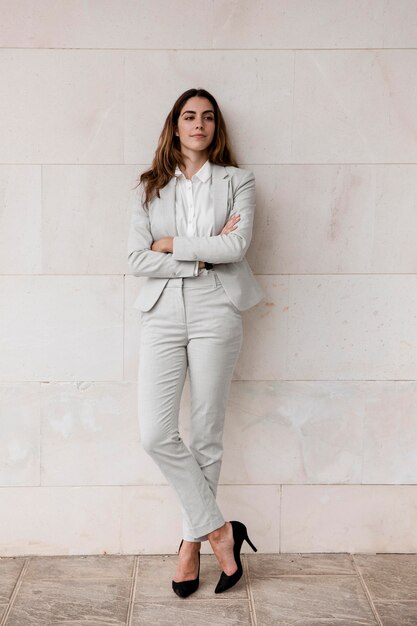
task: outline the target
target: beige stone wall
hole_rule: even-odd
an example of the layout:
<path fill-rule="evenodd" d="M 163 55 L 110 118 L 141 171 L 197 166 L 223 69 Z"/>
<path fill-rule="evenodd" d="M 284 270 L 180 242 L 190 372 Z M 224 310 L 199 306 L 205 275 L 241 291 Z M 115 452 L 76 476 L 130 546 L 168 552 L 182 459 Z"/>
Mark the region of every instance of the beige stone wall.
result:
<path fill-rule="evenodd" d="M 175 552 L 182 527 L 175 494 L 140 445 L 136 409 L 139 313 L 131 308 L 142 281 L 128 274 L 126 244 L 135 176 L 151 161 L 162 124 L 177 95 L 191 87 L 204 87 L 215 95 L 225 115 L 239 163 L 254 170 L 258 184 L 254 238 L 247 257 L 268 298 L 243 314 L 245 341 L 234 376 L 226 420 L 224 457 L 218 499 L 227 519 L 242 519 L 261 552 L 412 552 L 417 550 L 417 88 L 417 0 L 129 0 L 0 0 L 0 555 L 37 554 L 156 553 Z M 187 441 L 188 379 L 181 406 L 181 426 Z"/>

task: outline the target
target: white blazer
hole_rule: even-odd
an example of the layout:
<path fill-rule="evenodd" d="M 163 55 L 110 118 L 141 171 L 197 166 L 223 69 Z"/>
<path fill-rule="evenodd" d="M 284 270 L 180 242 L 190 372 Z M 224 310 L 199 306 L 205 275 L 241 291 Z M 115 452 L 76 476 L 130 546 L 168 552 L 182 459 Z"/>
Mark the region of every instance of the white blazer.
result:
<path fill-rule="evenodd" d="M 253 274 L 245 256 L 251 242 L 255 203 L 255 178 L 253 172 L 242 168 L 212 164 L 212 190 L 214 202 L 214 235 L 199 237 L 178 236 L 175 217 L 175 177 L 172 177 L 166 186 L 160 190 L 160 198 L 154 197 L 149 204 L 147 212 L 143 206 L 144 191 L 142 183 L 134 190 L 133 207 L 128 238 L 128 263 L 132 275 L 147 277 L 133 305 L 137 310 L 148 311 L 156 303 L 169 278 L 192 277 L 196 260 L 211 262 L 231 302 L 240 310 L 246 310 L 255 305 L 266 296 Z M 151 247 L 153 242 L 165 236 L 175 236 L 173 253 L 152 252 Z M 226 235 L 219 234 L 230 216 L 235 213 L 241 214 L 236 229 Z"/>

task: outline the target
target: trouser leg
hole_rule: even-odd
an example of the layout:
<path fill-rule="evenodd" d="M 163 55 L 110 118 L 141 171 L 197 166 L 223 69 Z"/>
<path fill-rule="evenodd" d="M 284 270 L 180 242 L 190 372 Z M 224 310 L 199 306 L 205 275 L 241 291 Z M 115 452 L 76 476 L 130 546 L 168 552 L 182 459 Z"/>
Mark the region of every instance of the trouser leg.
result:
<path fill-rule="evenodd" d="M 190 450 L 197 461 L 214 496 L 216 497 L 223 455 L 223 439 L 224 423 L 228 397 L 234 370 L 241 348 L 243 337 L 241 314 L 234 309 L 217 279 L 210 288 L 202 289 L 194 288 L 194 284 L 189 284 L 184 293 L 187 314 L 189 339 L 187 350 L 190 386 Z M 185 514 L 183 514 L 183 537 L 190 541 L 204 541 L 208 539 L 207 534 L 194 537 Z"/>
<path fill-rule="evenodd" d="M 236 338 L 229 344 L 226 352 L 218 343 L 205 339 L 194 339 L 189 342 L 188 352 L 191 404 L 190 419 L 190 450 L 197 461 L 214 496 L 216 497 L 223 455 L 223 440 L 224 422 L 227 405 L 227 401 L 234 368 L 240 349 L 240 341 Z M 183 521 L 183 536 L 189 540 L 200 541 L 207 541 L 207 535 L 191 538 L 191 532 L 185 515 Z"/>
<path fill-rule="evenodd" d="M 167 289 L 161 296 L 162 300 L 153 314 L 149 313 L 144 318 L 141 334 L 138 381 L 138 412 L 141 441 L 143 448 L 154 460 L 167 480 L 174 488 L 181 502 L 182 510 L 191 533 L 195 538 L 208 533 L 224 524 L 224 519 L 218 507 L 213 493 L 197 461 L 183 441 L 178 429 L 179 406 L 187 368 L 186 338 L 180 325 L 176 325 L 172 315 L 173 307 L 168 305 L 170 299 L 179 295 L 176 289 Z"/>

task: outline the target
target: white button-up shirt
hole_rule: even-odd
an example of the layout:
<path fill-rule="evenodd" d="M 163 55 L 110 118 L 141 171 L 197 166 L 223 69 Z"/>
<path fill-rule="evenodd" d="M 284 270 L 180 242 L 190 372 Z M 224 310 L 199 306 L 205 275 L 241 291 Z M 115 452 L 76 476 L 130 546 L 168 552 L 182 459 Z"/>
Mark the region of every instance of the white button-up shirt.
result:
<path fill-rule="evenodd" d="M 211 185 L 212 177 L 212 164 L 208 159 L 201 168 L 193 175 L 191 180 L 188 180 L 177 165 L 175 172 L 176 180 L 175 203 L 176 226 L 179 236 L 209 236 L 213 235 L 214 220 L 214 208 Z M 208 270 L 204 268 L 199 269 L 198 265 L 199 261 L 196 261 L 196 266 L 194 270 L 194 275 L 201 273 L 207 273 Z"/>

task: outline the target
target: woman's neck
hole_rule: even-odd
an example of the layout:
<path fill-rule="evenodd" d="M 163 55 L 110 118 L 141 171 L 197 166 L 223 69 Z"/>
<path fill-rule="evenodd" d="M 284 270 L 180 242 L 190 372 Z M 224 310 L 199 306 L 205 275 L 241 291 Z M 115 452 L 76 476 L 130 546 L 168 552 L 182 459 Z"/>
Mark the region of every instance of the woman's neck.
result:
<path fill-rule="evenodd" d="M 207 152 L 201 153 L 202 152 L 189 154 L 183 152 L 185 159 L 186 166 L 185 167 L 185 171 L 180 168 L 186 178 L 191 180 L 192 176 L 202 167 L 207 160 L 208 156 Z"/>

